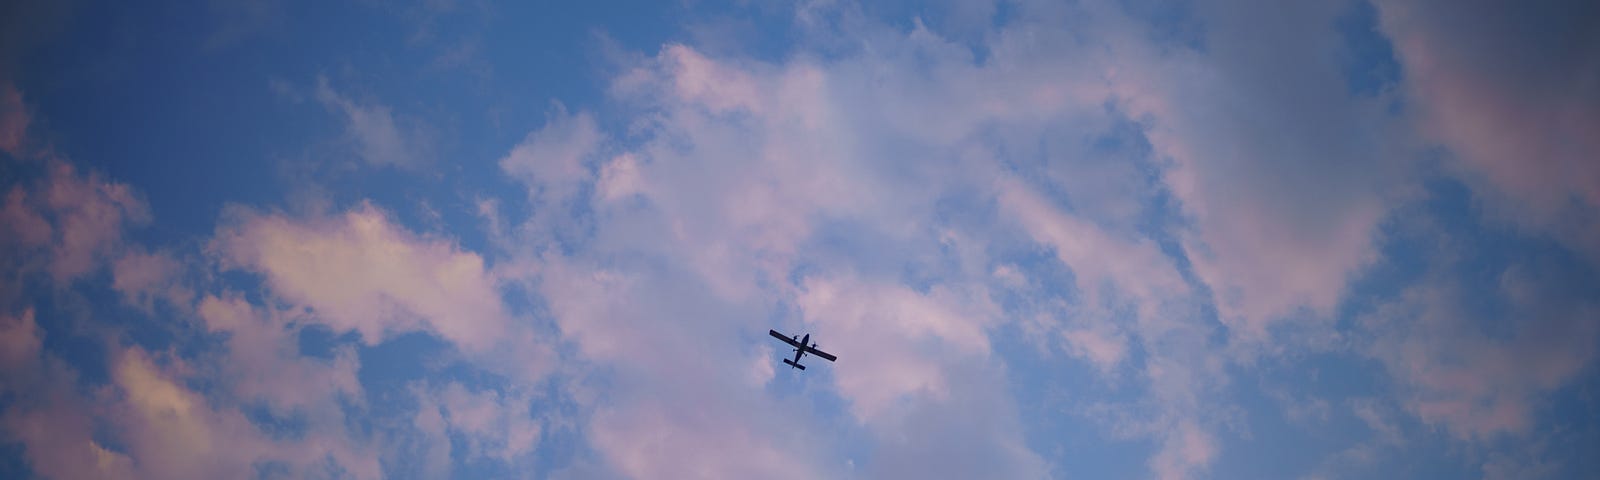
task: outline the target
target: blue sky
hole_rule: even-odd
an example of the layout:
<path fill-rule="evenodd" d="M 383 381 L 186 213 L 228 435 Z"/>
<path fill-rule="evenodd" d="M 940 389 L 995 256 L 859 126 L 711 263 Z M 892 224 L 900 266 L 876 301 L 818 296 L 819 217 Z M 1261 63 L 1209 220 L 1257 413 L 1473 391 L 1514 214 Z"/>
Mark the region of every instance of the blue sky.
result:
<path fill-rule="evenodd" d="M 0 478 L 1284 478 L 1587 478 L 1599 475 L 1600 203 L 1600 11 L 1582 2 L 1384 0 L 1315 2 L 1081 1 L 491 3 L 464 1 L 10 2 L 0 10 L 0 264 Z M 809 334 L 840 361 L 789 371 L 767 329 Z"/>

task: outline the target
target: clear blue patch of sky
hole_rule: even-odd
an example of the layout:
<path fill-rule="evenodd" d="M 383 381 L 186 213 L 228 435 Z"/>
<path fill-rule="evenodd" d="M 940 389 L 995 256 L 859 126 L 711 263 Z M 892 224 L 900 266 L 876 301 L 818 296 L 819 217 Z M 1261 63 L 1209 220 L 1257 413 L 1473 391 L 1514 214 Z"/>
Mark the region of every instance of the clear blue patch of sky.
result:
<path fill-rule="evenodd" d="M 359 343 L 359 334 L 353 331 L 340 333 L 323 324 L 307 324 L 300 328 L 296 334 L 297 348 L 300 355 L 321 360 L 332 360 L 338 352 L 339 347 L 345 345 L 353 345 Z"/>
<path fill-rule="evenodd" d="M 37 475 L 27 464 L 25 460 L 25 446 L 19 442 L 0 442 L 0 478 L 14 478 L 18 479 L 33 478 Z M 5 415 L 15 399 L 10 396 L 0 397 L 0 415 Z"/>
<path fill-rule="evenodd" d="M 1380 93 L 1402 81 L 1402 71 L 1394 55 L 1392 47 L 1387 37 L 1378 30 L 1377 9 L 1370 2 L 1362 0 L 1349 3 L 1348 11 L 1336 19 L 1334 26 L 1344 44 L 1342 60 L 1347 88 L 1354 94 L 1372 96 Z"/>
<path fill-rule="evenodd" d="M 240 407 L 240 411 L 250 423 L 266 436 L 276 441 L 293 441 L 303 439 L 311 425 L 304 411 L 275 412 L 268 404 L 257 402 L 250 402 Z"/>
<path fill-rule="evenodd" d="M 427 333 L 413 332 L 395 336 L 375 345 L 361 347 L 358 351 L 360 367 L 357 373 L 357 379 L 362 387 L 372 414 L 380 417 L 415 411 L 415 401 L 410 390 L 411 383 L 424 379 L 430 374 L 441 357 L 448 354 L 450 346 L 442 340 Z"/>
<path fill-rule="evenodd" d="M 1223 447 L 1212 471 L 1217 478 L 1296 478 L 1320 468 L 1335 453 L 1372 438 L 1374 433 L 1350 413 L 1349 402 L 1380 393 L 1367 377 L 1374 375 L 1372 362 L 1351 361 L 1338 355 L 1291 355 L 1283 361 L 1259 364 L 1256 372 L 1233 366 L 1228 369 L 1229 383 L 1223 396 L 1242 413 L 1241 424 L 1221 433 Z M 1291 417 L 1294 408 L 1303 409 L 1300 417 Z M 1326 401 L 1319 406 L 1311 403 L 1315 400 Z"/>
<path fill-rule="evenodd" d="M 145 193 L 157 218 L 152 240 L 168 245 L 209 231 L 224 204 L 280 205 L 296 178 L 285 173 L 280 161 L 351 162 L 350 152 L 306 147 L 338 141 L 343 135 L 343 118 L 315 100 L 316 78 L 325 76 L 334 90 L 360 104 L 388 105 L 398 118 L 418 120 L 430 140 L 427 173 L 421 179 L 371 168 L 327 185 L 336 197 L 386 196 L 380 204 L 401 212 L 424 200 L 448 214 L 453 232 L 480 232 L 471 222 L 472 202 L 454 191 L 514 191 L 494 163 L 529 131 L 543 124 L 550 101 L 559 101 L 579 110 L 605 106 L 604 91 L 613 69 L 602 37 L 629 51 L 653 55 L 663 43 L 686 38 L 682 25 L 693 9 L 666 2 L 592 2 L 577 4 L 505 4 L 482 11 L 464 5 L 452 12 L 424 15 L 420 9 L 385 8 L 353 3 L 286 2 L 266 24 L 271 27 L 217 47 L 207 46 L 217 28 L 207 10 L 171 1 L 155 5 L 105 4 L 72 10 L 62 31 L 25 55 L 16 82 L 34 113 L 33 132 L 81 164 L 101 170 Z M 462 47 L 470 54 L 460 66 L 438 65 L 438 58 Z"/>
<path fill-rule="evenodd" d="M 1600 456 L 1592 454 L 1600 447 L 1600 400 L 1600 375 L 1595 375 L 1595 368 L 1592 362 L 1585 371 L 1580 373 L 1577 381 L 1556 391 L 1548 397 L 1548 401 L 1536 401 L 1535 405 L 1538 410 L 1534 437 L 1523 445 L 1535 444 L 1536 454 L 1557 466 L 1557 474 L 1570 478 L 1577 478 L 1600 471 Z"/>
<path fill-rule="evenodd" d="M 41 341 L 41 348 L 45 354 L 56 356 L 78 373 L 78 386 L 85 389 L 110 383 L 111 348 L 90 328 L 92 319 L 103 318 L 108 306 L 115 306 L 115 299 L 104 294 L 88 295 L 70 290 L 62 290 L 49 294 L 41 293 L 30 296 Z M 36 283 L 32 286 L 39 287 L 42 283 Z"/>

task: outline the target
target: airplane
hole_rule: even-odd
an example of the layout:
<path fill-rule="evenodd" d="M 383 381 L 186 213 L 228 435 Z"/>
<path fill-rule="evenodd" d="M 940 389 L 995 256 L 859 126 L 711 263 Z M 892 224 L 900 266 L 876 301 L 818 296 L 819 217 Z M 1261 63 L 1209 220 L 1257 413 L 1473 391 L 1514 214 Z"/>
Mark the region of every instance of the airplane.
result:
<path fill-rule="evenodd" d="M 782 362 L 789 365 L 795 369 L 805 370 L 805 366 L 798 363 L 805 353 L 810 353 L 827 360 L 831 362 L 836 361 L 837 357 L 817 349 L 815 343 L 808 344 L 810 337 L 809 333 L 802 338 L 798 336 L 788 337 L 774 330 L 769 330 L 770 335 L 783 341 L 795 349 L 795 354 L 793 360 L 785 359 Z"/>

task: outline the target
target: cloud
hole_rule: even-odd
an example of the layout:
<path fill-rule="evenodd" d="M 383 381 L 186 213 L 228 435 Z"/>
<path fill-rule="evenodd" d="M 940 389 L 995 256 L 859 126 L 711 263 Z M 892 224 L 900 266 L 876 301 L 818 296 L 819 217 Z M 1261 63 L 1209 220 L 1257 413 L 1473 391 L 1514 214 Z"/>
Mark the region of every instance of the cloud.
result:
<path fill-rule="evenodd" d="M 535 287 L 565 339 L 575 346 L 575 364 L 596 364 L 597 368 L 579 379 L 605 386 L 591 399 L 574 398 L 587 412 L 580 425 L 585 439 L 604 463 L 593 467 L 627 478 L 652 478 L 688 474 L 703 478 L 812 478 L 834 470 L 818 460 L 817 446 L 825 443 L 823 433 L 799 415 L 770 415 L 801 406 L 781 403 L 763 395 L 751 382 L 744 362 L 734 360 L 754 351 L 738 332 L 755 332 L 749 319 L 758 312 L 747 305 L 722 303 L 698 285 L 695 276 L 679 270 L 605 268 L 585 260 L 550 257 L 539 263 Z"/>
<path fill-rule="evenodd" d="M 391 166 L 401 168 L 420 168 L 428 162 L 428 145 L 423 126 L 396 116 L 388 106 L 376 103 L 360 103 L 334 90 L 326 78 L 319 76 L 315 91 L 315 98 L 329 109 L 343 115 L 346 128 L 346 133 L 355 146 L 355 152 L 361 160 L 372 166 Z"/>
<path fill-rule="evenodd" d="M 1165 435 L 1160 453 L 1151 459 L 1152 468 L 1157 478 L 1169 479 L 1188 478 L 1196 467 L 1210 464 L 1219 450 L 1216 439 L 1190 422 L 1180 422 L 1175 427 L 1175 431 Z"/>
<path fill-rule="evenodd" d="M 80 174 L 74 165 L 61 160 L 49 160 L 44 165 L 46 172 L 42 178 L 34 178 L 31 182 L 12 186 L 7 193 L 4 208 L 0 213 L 9 249 L 4 263 L 16 274 L 39 270 L 46 271 L 58 286 L 64 286 L 98 269 L 105 261 L 118 255 L 123 243 L 122 236 L 125 227 L 149 222 L 150 218 L 144 201 L 126 185 L 105 180 L 96 172 Z"/>
<path fill-rule="evenodd" d="M 988 475 L 1009 478 L 1044 478 L 1046 471 L 1043 460 L 1017 437 L 1018 419 L 1007 395 L 990 393 L 1002 390 L 997 380 L 1005 375 L 1003 367 L 994 363 L 986 330 L 997 326 L 1002 318 L 984 290 L 939 285 L 922 294 L 904 286 L 846 276 L 807 278 L 796 300 L 809 330 L 832 343 L 821 346 L 839 357 L 841 367 L 834 372 L 839 395 L 850 403 L 851 413 L 873 431 L 878 453 L 868 467 L 871 476 L 886 478 L 970 477 Z"/>
<path fill-rule="evenodd" d="M 1102 298 L 1095 301 L 1110 303 L 1115 301 L 1111 296 L 1119 294 L 1131 297 L 1146 316 L 1167 297 L 1184 297 L 1188 288 L 1170 261 L 1148 239 L 1130 236 L 1120 238 L 1091 223 L 1062 212 L 1048 203 L 1024 184 L 1008 179 L 1000 184 L 998 196 L 1002 211 L 1016 220 L 1035 242 L 1049 246 L 1059 261 L 1073 270 L 1077 290 Z"/>
<path fill-rule="evenodd" d="M 342 416 L 339 401 L 358 401 L 363 391 L 356 377 L 359 366 L 354 350 L 348 347 L 334 348 L 327 359 L 308 357 L 299 349 L 299 335 L 303 329 L 294 323 L 300 319 L 291 311 L 252 305 L 235 292 L 221 296 L 206 295 L 193 308 L 208 332 L 226 334 L 225 352 L 208 373 L 223 376 L 231 380 L 224 386 L 235 396 L 246 402 L 264 402 L 266 406 L 279 415 L 307 414 L 325 422 Z"/>
<path fill-rule="evenodd" d="M 118 428 L 132 458 L 136 459 L 140 478 L 209 478 L 247 476 L 255 473 L 258 465 L 269 463 L 285 464 L 299 475 L 324 475 L 338 470 L 354 478 L 380 478 L 379 465 L 374 456 L 316 434 L 288 441 L 269 439 L 237 409 L 218 405 L 180 384 L 140 348 L 119 351 L 112 367 L 113 383 L 120 392 L 122 401 L 110 404 L 107 416 Z"/>
<path fill-rule="evenodd" d="M 1196 274 L 1212 288 L 1221 317 L 1238 339 L 1261 342 L 1270 324 L 1300 316 L 1302 307 L 1315 316 L 1330 316 L 1350 277 L 1377 259 L 1374 244 L 1377 229 L 1407 178 L 1409 161 L 1387 126 L 1398 123 L 1384 108 L 1383 99 L 1355 95 L 1345 84 L 1340 62 L 1344 51 L 1333 21 L 1342 13 L 1334 4 L 1256 7 L 1199 3 L 1195 15 L 1206 27 L 1204 52 L 1183 49 L 1155 55 L 1145 43 L 1114 44 L 1128 54 L 1118 61 L 1114 87 L 1133 115 L 1148 115 L 1146 136 L 1157 154 L 1174 161 L 1164 180 L 1195 224 L 1180 240 Z"/>
<path fill-rule="evenodd" d="M 154 358 L 139 347 L 108 349 L 110 385 L 80 388 L 78 372 L 51 353 L 39 349 L 40 330 L 30 309 L 19 318 L 3 318 L 0 359 L 1 391 L 19 400 L 9 404 L 0 418 L 5 438 L 22 444 L 27 467 L 46 478 L 210 478 L 254 475 L 259 465 L 279 463 L 292 475 L 316 475 L 336 469 L 353 478 L 379 478 L 378 465 L 375 458 L 320 430 L 292 440 L 272 440 L 252 424 L 236 405 L 220 404 L 184 385 L 181 370 L 194 371 L 183 359 L 168 357 Z"/>
<path fill-rule="evenodd" d="M 558 103 L 545 126 L 529 134 L 503 158 L 498 162 L 502 171 L 527 185 L 535 194 L 552 201 L 570 198 L 578 184 L 590 176 L 590 156 L 596 154 L 604 137 L 599 131 L 591 114 L 584 112 L 570 114 Z"/>
<path fill-rule="evenodd" d="M 93 437 L 95 427 L 94 410 L 91 404 L 74 391 L 75 372 L 41 350 L 41 332 L 31 308 L 16 316 L 0 313 L 0 393 L 14 399 L 0 414 L 0 438 L 22 444 L 22 458 L 35 473 L 50 478 L 96 478 L 110 476 L 133 479 L 134 464 L 126 454 L 109 450 Z"/>
<path fill-rule="evenodd" d="M 450 383 L 441 389 L 431 392 L 418 392 L 421 404 L 418 415 L 418 422 L 437 421 L 452 431 L 465 437 L 465 455 L 469 458 L 487 456 L 510 462 L 533 453 L 541 438 L 541 427 L 538 421 L 529 414 L 531 399 L 528 395 L 504 394 L 490 390 L 473 391 L 458 383 Z"/>
<path fill-rule="evenodd" d="M 831 476 L 842 468 L 815 445 L 829 436 L 828 427 L 770 413 L 804 406 L 751 391 L 752 375 L 744 362 L 727 362 L 766 350 L 754 347 L 781 302 L 791 302 L 825 347 L 842 357 L 835 388 L 878 443 L 872 460 L 857 459 L 876 476 L 912 476 L 937 472 L 1006 472 L 1002 476 L 1042 477 L 1043 461 L 1023 443 L 1014 406 L 998 379 L 1004 369 L 992 360 L 986 330 L 1003 320 L 983 289 L 959 281 L 918 290 L 838 262 L 851 256 L 882 254 L 886 262 L 935 262 L 941 249 L 982 249 L 962 244 L 954 232 L 945 239 L 923 237 L 937 228 L 933 202 L 950 183 L 948 158 L 931 167 L 905 162 L 919 177 L 910 180 L 889 174 L 853 133 L 851 116 L 874 106 L 848 106 L 829 75 L 858 75 L 805 61 L 777 65 L 710 57 L 691 47 L 671 44 L 614 80 L 611 95 L 638 112 L 631 143 L 588 133 L 581 116 L 557 116 L 513 150 L 585 153 L 508 156 L 502 168 L 528 183 L 536 211 L 556 199 L 541 196 L 543 178 L 596 187 L 572 199 L 593 206 L 593 214 L 561 249 L 542 248 L 538 237 L 498 242 L 517 246 L 503 276 L 526 278 L 582 360 L 605 366 L 606 400 L 596 407 L 584 432 L 606 466 L 625 476 L 654 479 L 668 471 L 691 471 L 702 477 Z M 842 236 L 883 237 L 884 248 L 864 251 L 818 247 L 815 234 L 835 227 Z M 971 452 L 940 462 L 915 462 L 929 452 Z M 790 280 L 799 265 L 815 265 L 818 274 Z M 908 441 L 899 434 L 912 426 L 926 433 Z M 682 436 L 698 438 L 696 448 L 668 440 Z M 972 267 L 985 274 L 991 269 L 975 254 Z M 769 370 L 754 377 L 780 382 Z M 619 152 L 590 161 L 599 152 Z"/>
<path fill-rule="evenodd" d="M 50 222 L 45 219 L 35 204 L 31 203 L 27 189 L 18 186 L 12 188 L 7 194 L 3 211 L 0 211 L 0 218 L 7 234 L 8 243 L 13 243 L 16 248 L 31 249 L 46 245 L 52 238 L 54 231 Z"/>
<path fill-rule="evenodd" d="M 21 157 L 23 144 L 31 118 L 22 99 L 21 94 L 14 86 L 8 83 L 0 84 L 0 150 L 14 156 Z"/>
<path fill-rule="evenodd" d="M 125 223 L 140 224 L 150 221 L 147 207 L 127 185 L 100 180 L 97 174 L 92 173 L 80 178 L 70 163 L 52 163 L 48 190 L 45 194 L 47 204 L 55 217 L 56 242 L 52 252 L 51 274 L 59 282 L 67 281 L 87 273 L 100 261 L 108 256 L 120 244 L 122 227 Z"/>
<path fill-rule="evenodd" d="M 395 334 L 413 330 L 427 330 L 468 351 L 487 351 L 513 332 L 494 279 L 489 276 L 479 255 L 463 251 L 447 240 L 415 235 L 390 222 L 384 213 L 367 203 L 340 215 L 303 222 L 280 214 L 262 214 L 240 209 L 219 229 L 210 247 L 226 267 L 262 273 L 275 296 L 315 311 L 317 318 L 339 332 L 356 331 L 368 345 L 379 343 Z"/>
<path fill-rule="evenodd" d="M 859 419 L 870 422 L 890 412 L 907 397 L 946 398 L 954 392 L 944 376 L 947 362 L 981 361 L 989 356 L 990 344 L 984 328 L 997 322 L 999 314 L 983 293 L 935 286 L 926 296 L 899 285 L 886 285 L 854 278 L 812 278 L 807 279 L 795 300 L 807 324 L 821 338 L 835 339 L 828 351 L 842 357 L 850 357 L 853 367 L 835 373 L 840 394 L 851 402 L 852 410 Z"/>
<path fill-rule="evenodd" d="M 1416 127 L 1425 138 L 1448 148 L 1462 176 L 1481 188 L 1492 213 L 1509 222 L 1552 233 L 1593 260 L 1600 254 L 1600 225 L 1595 221 L 1600 201 L 1600 138 L 1591 133 L 1600 129 L 1600 90 L 1594 87 L 1600 75 L 1600 61 L 1594 60 L 1600 50 L 1600 9 L 1587 2 L 1543 1 L 1517 7 L 1490 1 L 1446 2 L 1400 0 L 1376 2 L 1381 30 L 1389 37 L 1405 78 L 1403 85 Z M 1448 8 L 1449 16 L 1435 13 Z"/>
<path fill-rule="evenodd" d="M 1465 309 L 1466 295 L 1475 295 L 1463 283 L 1443 276 L 1449 269 L 1440 269 L 1361 320 L 1374 336 L 1367 353 L 1380 360 L 1401 385 L 1401 405 L 1427 423 L 1441 426 L 1459 440 L 1491 440 L 1507 435 L 1525 435 L 1534 427 L 1543 398 L 1589 371 L 1596 357 L 1596 341 L 1600 339 L 1600 325 L 1593 321 L 1598 311 L 1589 299 L 1570 297 L 1541 283 L 1559 273 L 1538 266 L 1514 265 L 1502 272 L 1498 291 L 1475 293 L 1501 298 L 1508 302 L 1505 318 L 1487 318 L 1485 313 Z M 1504 325 L 1488 330 L 1483 324 L 1493 321 Z"/>
<path fill-rule="evenodd" d="M 750 420 L 756 412 L 741 408 L 734 411 L 690 406 L 687 398 L 667 402 L 651 402 L 615 409 L 602 409 L 592 418 L 589 433 L 591 443 L 604 457 L 610 466 L 626 478 L 667 478 L 674 475 L 687 475 L 710 479 L 767 478 L 814 478 L 827 475 L 828 468 L 807 460 L 809 452 L 795 439 L 775 440 L 772 432 L 793 430 L 773 430 Z M 825 441 L 820 437 L 806 435 L 808 441 Z M 716 406 L 728 406 L 723 401 Z"/>
<path fill-rule="evenodd" d="M 1142 18 L 1139 5 L 1092 1 L 967 5 L 981 22 L 868 17 L 870 7 L 829 1 L 800 4 L 789 19 L 800 43 L 769 60 L 721 53 L 714 37 L 623 60 L 605 86 L 604 108 L 549 107 L 544 125 L 507 144 L 495 165 L 520 191 L 421 192 L 475 200 L 494 251 L 475 251 L 443 233 L 422 231 L 368 201 L 303 216 L 262 207 L 228 207 L 208 240 L 145 247 L 127 239 L 126 229 L 153 220 L 135 191 L 57 158 L 19 167 L 26 179 L 8 187 L 0 214 L 8 275 L 0 289 L 0 391 L 17 400 L 0 412 L 5 438 L 21 444 L 27 467 L 44 476 L 142 478 L 447 476 L 465 471 L 632 478 L 1032 478 L 1079 475 L 1077 442 L 1099 442 L 1134 456 L 1107 456 L 1159 479 L 1194 478 L 1241 458 L 1231 440 L 1252 435 L 1255 403 L 1284 404 L 1293 426 L 1368 434 L 1324 465 L 1367 464 L 1439 436 L 1407 436 L 1410 416 L 1456 441 L 1494 450 L 1548 424 L 1549 402 L 1594 369 L 1594 302 L 1551 285 L 1576 282 L 1534 262 L 1505 268 L 1489 290 L 1455 278 L 1471 259 L 1445 258 L 1394 297 L 1351 301 L 1352 280 L 1406 266 L 1406 255 L 1380 249 L 1388 225 L 1417 222 L 1418 130 L 1450 150 L 1452 170 L 1516 223 L 1583 248 L 1595 203 L 1581 159 L 1595 148 L 1577 136 L 1593 115 L 1551 99 L 1592 99 L 1581 81 L 1590 64 L 1556 53 L 1531 63 L 1529 79 L 1486 58 L 1502 51 L 1456 52 L 1491 15 L 1435 18 L 1425 4 L 1381 3 L 1380 18 L 1406 71 L 1398 88 L 1351 89 L 1339 24 L 1351 4 L 1194 3 L 1175 8 L 1179 20 Z M 424 124 L 319 79 L 313 96 L 340 120 L 353 154 L 367 165 L 421 168 L 431 152 Z M 1315 389 L 1274 390 L 1248 378 L 1302 354 L 1356 361 L 1352 377 L 1387 373 L 1373 399 L 1340 402 Z M 763 328 L 805 331 L 840 361 L 784 371 Z M 15 89 L 0 91 L 0 146 L 13 155 L 32 146 L 30 112 Z M 446 346 L 391 383 L 376 359 L 424 335 Z M 1482 458 L 1485 476 L 1555 474 L 1539 452 Z M 1531 145 L 1530 169 L 1514 171 L 1502 159 Z M 1194 37 L 1172 39 L 1166 21 L 1195 22 Z M 77 305 L 98 293 L 116 292 L 123 304 Z M 1530 81 L 1553 93 L 1518 107 Z M 1557 82 L 1547 65 L 1570 67 L 1581 80 Z"/>
<path fill-rule="evenodd" d="M 179 280 L 186 266 L 169 254 L 158 252 L 147 252 L 134 250 L 126 252 L 112 263 L 112 288 L 120 294 L 124 301 L 137 306 L 147 312 L 151 312 L 157 300 L 164 301 L 167 305 L 179 308 L 186 308 L 192 304 L 196 294 Z"/>

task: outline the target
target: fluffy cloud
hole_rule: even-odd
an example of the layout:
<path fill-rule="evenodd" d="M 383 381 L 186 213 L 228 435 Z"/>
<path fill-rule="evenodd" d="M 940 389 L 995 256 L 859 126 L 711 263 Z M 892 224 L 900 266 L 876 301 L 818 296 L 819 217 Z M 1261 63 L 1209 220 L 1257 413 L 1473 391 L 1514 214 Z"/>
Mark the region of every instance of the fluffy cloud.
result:
<path fill-rule="evenodd" d="M 51 356 L 41 354 L 41 332 L 30 309 L 18 316 L 0 315 L 0 370 L 0 392 L 17 399 L 0 414 L 0 437 L 22 445 L 24 459 L 37 474 L 52 478 L 93 478 L 111 476 L 134 478 L 134 464 L 126 454 L 109 450 L 93 437 L 95 421 L 93 404 L 72 390 L 76 373 Z"/>
<path fill-rule="evenodd" d="M 591 114 L 581 112 L 570 115 L 558 104 L 545 127 L 531 133 L 498 163 L 504 172 L 528 185 L 534 195 L 541 196 L 549 202 L 571 197 L 579 183 L 590 176 L 589 163 L 591 155 L 595 154 L 603 139 Z"/>
<path fill-rule="evenodd" d="M 1551 286 L 1566 279 L 1546 265 L 1510 261 L 1488 289 L 1454 278 L 1472 259 L 1444 257 L 1395 295 L 1351 302 L 1352 278 L 1391 274 L 1408 259 L 1385 257 L 1386 226 L 1421 221 L 1419 145 L 1444 144 L 1450 167 L 1494 213 L 1584 249 L 1594 238 L 1593 142 L 1579 137 L 1595 122 L 1584 87 L 1590 65 L 1563 50 L 1503 69 L 1503 50 L 1558 50 L 1499 45 L 1464 52 L 1474 29 L 1496 25 L 1490 7 L 1468 2 L 1463 17 L 1438 17 L 1427 3 L 1379 2 L 1379 19 L 1404 71 L 1397 84 L 1359 92 L 1347 85 L 1348 41 L 1339 30 L 1352 4 L 1025 2 L 955 6 L 987 21 L 970 23 L 930 15 L 884 22 L 849 2 L 807 2 L 781 15 L 802 42 L 766 61 L 695 42 L 619 60 L 602 108 L 550 107 L 543 126 L 507 143 L 495 166 L 519 191 L 416 192 L 433 206 L 438 195 L 476 199 L 493 251 L 476 252 L 433 228 L 420 230 L 368 201 L 302 216 L 259 207 L 229 207 L 201 251 L 127 241 L 124 229 L 151 219 L 133 190 L 58 159 L 25 159 L 0 211 L 5 280 L 0 295 L 0 391 L 19 400 L 0 410 L 5 439 L 21 443 L 26 466 L 42 476 L 144 478 L 449 476 L 489 465 L 559 477 L 696 478 L 1038 478 L 1077 473 L 1069 436 L 1135 453 L 1127 467 L 1164 480 L 1201 477 L 1215 465 L 1250 457 L 1233 448 L 1265 416 L 1240 413 L 1258 386 L 1302 428 L 1346 421 L 1370 435 L 1326 462 L 1372 464 L 1384 451 L 1414 449 L 1413 418 L 1475 448 L 1503 440 L 1524 448 L 1528 433 L 1547 423 L 1546 400 L 1589 374 L 1595 362 L 1594 302 Z M 431 145 L 404 113 L 318 81 L 313 97 L 336 116 L 362 168 L 420 167 Z M 1297 365 L 1304 352 L 1376 368 L 1389 382 L 1349 382 L 1376 398 L 1344 401 L 1248 381 L 1274 365 Z M 841 361 L 800 372 L 782 370 L 764 328 L 809 332 Z M 31 119 L 19 91 L 0 89 L 0 150 L 29 156 Z M 1535 449 L 1480 460 L 1486 476 L 1557 474 Z M 421 366 L 367 363 L 424 336 L 444 346 L 440 354 L 404 352 Z M 102 291 L 105 268 L 122 305 L 79 305 Z M 1562 22 L 1550 37 L 1580 43 L 1593 38 Z M 1512 152 L 1529 152 L 1526 168 L 1511 168 Z M 103 353 L 65 357 L 62 344 Z M 1169 20 L 1197 25 L 1170 36 Z"/>
<path fill-rule="evenodd" d="M 0 386 L 11 401 L 0 415 L 6 440 L 19 443 L 28 469 L 47 478 L 197 478 L 246 477 L 262 473 L 321 478 L 380 478 L 399 438 L 428 437 L 432 432 L 405 428 L 375 432 L 353 428 L 350 420 L 374 413 L 356 373 L 361 369 L 356 346 L 336 341 L 324 353 L 303 352 L 307 330 L 323 324 L 339 333 L 356 330 L 369 345 L 406 331 L 432 332 L 483 363 L 494 371 L 531 383 L 548 371 L 548 351 L 526 328 L 515 328 L 480 257 L 443 240 L 417 236 L 396 227 L 378 210 L 364 205 L 341 217 L 302 219 L 237 209 L 228 215 L 207 248 L 216 262 L 199 262 L 200 251 L 152 251 L 127 243 L 125 228 L 148 220 L 147 208 L 132 189 L 52 157 L 35 176 L 9 187 L 4 210 L 8 275 L 0 325 Z M 453 427 L 493 442 L 495 458 L 527 454 L 537 443 L 537 424 L 513 408 L 500 419 L 486 417 L 483 399 L 448 389 L 441 398 Z M 100 279 L 143 316 L 130 312 L 126 325 L 108 325 L 74 288 Z M 263 273 L 261 298 L 218 283 L 219 267 Z M 44 338 L 72 338 L 105 355 L 69 358 L 44 347 Z M 146 350 L 129 333 L 158 331 L 172 342 L 166 350 Z M 18 296 L 41 282 L 66 293 L 43 299 Z M 33 303 L 48 305 L 48 316 L 37 322 Z M 493 430 L 504 424 L 517 429 L 496 437 Z M 104 372 L 103 383 L 78 372 Z M 92 275 L 109 267 L 109 278 Z"/>
<path fill-rule="evenodd" d="M 339 400 L 354 401 L 361 398 L 362 389 L 356 379 L 358 364 L 352 349 L 340 348 L 332 352 L 332 358 L 324 360 L 304 356 L 298 346 L 300 329 L 293 324 L 297 317 L 289 311 L 254 306 L 236 293 L 223 296 L 206 296 L 197 303 L 195 311 L 209 332 L 225 334 L 226 354 L 210 373 L 231 379 L 228 386 L 234 395 L 247 402 L 261 401 L 279 415 L 309 414 L 325 422 L 341 416 Z"/>
<path fill-rule="evenodd" d="M 357 331 L 368 344 L 378 343 L 396 333 L 420 329 L 430 331 L 469 351 L 485 351 L 510 334 L 509 315 L 504 311 L 495 281 L 487 275 L 481 256 L 462 251 L 446 240 L 416 236 L 390 223 L 386 216 L 368 203 L 355 209 L 334 217 L 304 222 L 281 215 L 240 211 L 218 231 L 211 247 L 227 267 L 245 269 L 263 274 L 273 292 L 284 300 L 308 307 L 337 332 Z"/>
<path fill-rule="evenodd" d="M 117 255 L 122 245 L 122 233 L 125 226 L 149 222 L 146 204 L 126 185 L 105 180 L 97 173 L 80 174 L 72 164 L 59 160 L 51 160 L 43 165 L 47 173 L 32 185 L 13 185 L 7 193 L 0 215 L 7 238 L 4 243 L 9 249 L 4 261 L 14 274 L 43 269 L 59 285 L 64 285 L 97 269 L 104 261 Z"/>
<path fill-rule="evenodd" d="M 887 261 L 936 262 L 953 243 L 919 236 L 935 230 L 933 204 L 953 167 L 948 157 L 921 168 L 917 179 L 898 178 L 877 162 L 846 122 L 869 105 L 851 106 L 832 85 L 834 71 L 806 61 L 777 65 L 711 57 L 691 47 L 673 44 L 615 80 L 612 94 L 641 112 L 636 145 L 591 145 L 583 116 L 557 116 L 501 161 L 508 173 L 528 181 L 535 211 L 567 200 L 540 195 L 550 181 L 593 185 L 594 219 L 568 253 L 535 247 L 521 253 L 528 266 L 521 270 L 583 358 L 613 368 L 608 401 L 597 408 L 586 431 L 590 443 L 617 473 L 642 479 L 685 469 L 710 478 L 786 475 L 805 477 L 841 471 L 839 465 L 820 458 L 814 443 L 826 437 L 822 427 L 770 415 L 796 406 L 752 393 L 752 380 L 766 382 L 775 375 L 751 375 L 743 362 L 726 362 L 767 349 L 753 349 L 780 302 L 791 302 L 825 347 L 842 357 L 835 387 L 880 445 L 872 459 L 856 459 L 877 476 L 1003 471 L 1022 477 L 1043 476 L 1043 462 L 1022 443 L 1014 407 L 996 379 L 1005 370 L 991 359 L 986 329 L 1002 320 L 984 289 L 962 284 L 935 287 L 925 293 L 866 272 L 843 268 L 796 282 L 787 279 L 800 264 L 833 268 L 842 257 L 882 253 Z M 830 228 L 837 234 L 885 237 L 881 242 L 905 241 L 905 248 L 862 251 L 817 247 L 814 236 Z M 593 168 L 556 167 L 586 162 L 599 151 L 621 151 Z M 920 462 L 929 452 L 977 452 L 943 462 Z M 699 439 L 694 451 L 669 440 L 684 434 Z M 909 440 L 900 433 L 913 426 L 929 433 Z M 530 169 L 541 162 L 554 171 L 541 174 Z M 978 259 L 972 267 L 986 273 L 989 267 Z M 718 411 L 715 417 L 681 412 Z"/>

